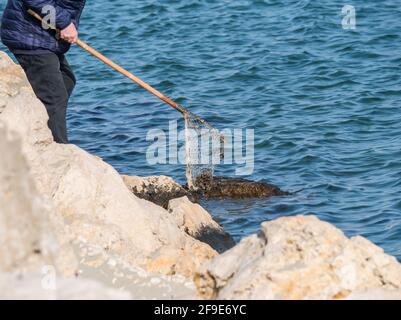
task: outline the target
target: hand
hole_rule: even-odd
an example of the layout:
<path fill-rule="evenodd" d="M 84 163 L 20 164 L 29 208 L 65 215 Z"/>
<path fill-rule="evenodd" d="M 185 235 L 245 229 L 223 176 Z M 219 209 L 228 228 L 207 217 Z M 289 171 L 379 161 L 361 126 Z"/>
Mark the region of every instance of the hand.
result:
<path fill-rule="evenodd" d="M 71 23 L 69 26 L 64 29 L 60 31 L 60 38 L 63 40 L 68 42 L 72 44 L 76 43 L 78 39 L 78 33 L 74 23 Z"/>

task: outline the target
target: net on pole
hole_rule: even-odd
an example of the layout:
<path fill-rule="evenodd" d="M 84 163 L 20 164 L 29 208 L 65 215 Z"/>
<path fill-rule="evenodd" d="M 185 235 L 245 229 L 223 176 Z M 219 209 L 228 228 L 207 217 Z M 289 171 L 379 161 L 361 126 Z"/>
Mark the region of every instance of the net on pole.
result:
<path fill-rule="evenodd" d="M 211 188 L 213 183 L 213 178 L 215 166 L 220 163 L 222 138 L 218 131 L 212 127 L 205 121 L 190 113 L 184 115 L 185 121 L 185 140 L 186 162 L 186 174 L 188 186 L 191 190 L 207 190 Z"/>

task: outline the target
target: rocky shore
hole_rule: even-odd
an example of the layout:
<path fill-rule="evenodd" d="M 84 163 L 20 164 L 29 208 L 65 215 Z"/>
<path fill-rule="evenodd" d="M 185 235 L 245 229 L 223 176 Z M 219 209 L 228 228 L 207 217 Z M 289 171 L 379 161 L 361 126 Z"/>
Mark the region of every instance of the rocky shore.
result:
<path fill-rule="evenodd" d="M 182 186 L 169 177 L 165 176 L 154 176 L 146 177 L 130 176 L 122 175 L 123 179 L 128 188 L 138 197 L 152 202 L 167 209 L 170 200 L 175 199 L 179 197 L 186 196 L 193 202 L 197 202 L 201 199 L 211 199 L 215 198 L 224 199 L 237 199 L 264 198 L 276 196 L 285 196 L 290 194 L 281 190 L 276 186 L 261 182 L 254 182 L 246 179 L 219 177 L 214 177 L 210 186 L 204 189 L 190 190 L 187 185 Z"/>
<path fill-rule="evenodd" d="M 0 52 L 0 297 L 4 299 L 154 299 L 327 299 L 400 298 L 401 278 L 401 264 L 364 238 L 356 237 L 348 240 L 339 229 L 314 217 L 291 217 L 264 223 L 259 233 L 244 239 L 237 245 L 209 213 L 196 203 L 194 195 L 168 177 L 121 177 L 115 169 L 100 159 L 73 145 L 60 145 L 55 143 L 47 126 L 47 116 L 45 108 L 36 98 L 22 70 L 4 53 Z M 254 191 L 266 196 L 283 194 L 278 188 L 262 185 L 255 186 Z M 225 198 L 234 184 L 221 180 L 213 193 Z M 246 182 L 237 180 L 235 190 L 241 190 Z M 244 193 L 238 197 L 251 196 Z"/>

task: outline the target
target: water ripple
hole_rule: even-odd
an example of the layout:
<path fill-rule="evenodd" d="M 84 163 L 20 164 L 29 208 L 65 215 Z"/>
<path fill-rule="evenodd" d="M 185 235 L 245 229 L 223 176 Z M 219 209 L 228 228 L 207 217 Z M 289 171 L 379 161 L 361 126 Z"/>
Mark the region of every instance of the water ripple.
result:
<path fill-rule="evenodd" d="M 315 214 L 343 229 L 347 235 L 364 235 L 401 259 L 401 204 L 399 197 L 401 190 L 401 117 L 400 108 L 401 34 L 399 1 L 355 1 L 358 22 L 356 31 L 346 31 L 341 28 L 341 1 L 281 0 L 270 1 L 260 0 L 213 1 L 203 0 L 173 1 L 169 0 L 113 1 L 99 0 L 88 3 L 81 22 L 81 37 L 107 55 L 220 128 L 255 128 L 255 172 L 248 178 L 274 183 L 286 190 L 295 192 L 292 196 L 263 200 L 231 201 L 214 200 L 203 203 L 210 211 L 237 239 L 256 231 L 262 221 L 298 214 Z M 168 129 L 168 120 L 180 119 L 180 115 L 76 47 L 69 54 L 70 63 L 76 71 L 78 84 L 71 102 L 68 117 L 69 133 L 73 142 L 111 163 L 122 173 L 146 175 L 168 174 L 183 182 L 185 168 L 179 164 L 152 166 L 146 163 L 147 131 L 154 128 Z M 226 165 L 218 169 L 218 174 L 233 175 L 235 167 Z"/>

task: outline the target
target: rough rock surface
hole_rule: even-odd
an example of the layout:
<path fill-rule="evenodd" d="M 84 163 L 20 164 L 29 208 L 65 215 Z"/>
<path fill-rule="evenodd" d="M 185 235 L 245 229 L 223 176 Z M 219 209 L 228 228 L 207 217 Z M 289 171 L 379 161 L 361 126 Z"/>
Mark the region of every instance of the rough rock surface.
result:
<path fill-rule="evenodd" d="M 225 251 L 233 247 L 235 243 L 231 236 L 225 232 L 219 224 L 213 220 L 210 214 L 203 208 L 199 205 L 191 202 L 186 196 L 176 199 L 170 200 L 168 206 L 168 211 L 173 215 L 176 220 L 176 223 L 189 235 L 203 242 L 208 243 L 213 248 L 220 253 Z"/>
<path fill-rule="evenodd" d="M 20 142 L 17 136 L 8 131 L 4 123 L 0 123 L 0 242 L 0 272 L 8 272 L 24 268 L 36 268 L 42 264 L 51 262 L 56 248 L 53 244 L 55 240 L 49 231 L 48 208 L 38 193 L 32 180 L 29 175 L 29 168 L 25 159 L 20 150 Z"/>
<path fill-rule="evenodd" d="M 353 292 L 348 296 L 345 298 L 348 300 L 401 300 L 401 290 L 388 290 L 381 288 L 377 288 L 379 289 L 371 289 L 364 291 L 359 291 Z"/>
<path fill-rule="evenodd" d="M 264 222 L 259 233 L 244 239 L 237 246 L 220 256 L 205 264 L 195 280 L 201 296 L 205 298 L 232 299 L 339 299 L 348 297 L 352 292 L 367 292 L 372 289 L 385 290 L 387 296 L 398 295 L 397 290 L 401 290 L 401 266 L 395 258 L 384 253 L 382 249 L 376 246 L 364 238 L 359 236 L 349 239 L 339 230 L 333 226 L 312 216 L 298 216 L 281 218 L 271 222 Z"/>
<path fill-rule="evenodd" d="M 31 176 L 28 164 L 22 152 L 19 137 L 7 128 L 4 123 L 0 121 L 0 193 L 0 299 L 113 299 L 130 298 L 130 294 L 124 291 L 120 291 L 107 288 L 98 282 L 80 279 L 68 279 L 58 278 L 56 270 L 64 267 L 67 262 L 70 268 L 77 268 L 77 262 L 65 249 L 60 251 L 60 245 L 52 230 L 58 223 L 51 204 L 45 201 L 38 192 Z M 47 270 L 54 270 L 52 277 L 42 272 Z"/>
<path fill-rule="evenodd" d="M 166 274 L 181 274 L 190 277 L 199 265 L 217 254 L 210 246 L 193 238 L 177 226 L 175 219 L 164 209 L 152 203 L 138 198 L 128 190 L 119 174 L 109 165 L 74 145 L 61 145 L 54 142 L 47 126 L 47 114 L 45 108 L 35 96 L 21 68 L 13 63 L 6 54 L 0 52 L 0 103 L 1 107 L 0 120 L 13 129 L 21 137 L 22 151 L 30 166 L 33 179 L 40 194 L 54 204 L 56 215 L 61 218 L 62 224 L 54 230 L 57 235 L 63 233 L 59 240 L 63 244 L 74 244 L 78 257 L 85 256 L 88 248 L 97 253 L 90 259 L 80 259 L 96 268 L 108 263 L 109 257 L 115 256 L 132 266 L 141 267 L 151 272 L 160 272 Z"/>
<path fill-rule="evenodd" d="M 261 182 L 256 182 L 244 179 L 223 177 L 214 177 L 210 186 L 209 184 L 210 178 L 203 184 L 203 188 L 199 186 L 196 190 L 190 189 L 188 185 L 182 186 L 176 182 L 171 177 L 163 176 L 153 176 L 143 177 L 122 175 L 123 179 L 129 190 L 138 197 L 152 202 L 162 207 L 166 208 L 170 200 L 186 196 L 193 202 L 198 202 L 203 198 L 209 199 L 214 198 L 218 198 L 222 199 L 227 198 L 236 199 L 259 198 L 264 198 L 276 196 L 283 196 L 290 194 L 281 190 L 277 187 L 273 185 Z"/>
<path fill-rule="evenodd" d="M 146 177 L 132 176 L 122 175 L 123 179 L 128 188 L 132 192 L 138 197 L 152 202 L 162 207 L 167 208 L 169 201 L 173 199 L 178 198 L 185 196 L 191 197 L 191 194 L 180 185 L 176 182 L 170 177 L 164 176 L 150 176 Z"/>
<path fill-rule="evenodd" d="M 123 300 L 131 299 L 131 295 L 127 292 L 109 288 L 96 281 L 83 279 L 57 279 L 54 284 L 50 282 L 40 274 L 0 274 L 0 299 L 5 300 L 62 300 L 79 300 L 83 299 L 88 300 Z"/>
<path fill-rule="evenodd" d="M 255 198 L 265 198 L 275 196 L 281 196 L 288 195 L 288 193 L 281 190 L 276 186 L 261 182 L 256 182 L 244 179 L 236 178 L 217 177 L 213 177 L 213 182 L 211 188 L 204 190 L 203 195 L 206 198 L 232 198 L 236 199 Z"/>

